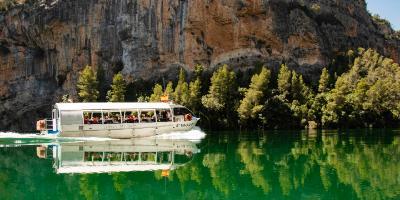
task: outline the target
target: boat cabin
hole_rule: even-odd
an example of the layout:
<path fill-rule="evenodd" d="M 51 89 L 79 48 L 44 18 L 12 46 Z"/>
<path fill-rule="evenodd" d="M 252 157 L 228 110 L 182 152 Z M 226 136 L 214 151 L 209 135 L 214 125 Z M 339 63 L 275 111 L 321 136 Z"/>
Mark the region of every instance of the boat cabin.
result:
<path fill-rule="evenodd" d="M 156 129 L 161 128 L 168 129 L 193 127 L 198 119 L 194 117 L 191 111 L 184 106 L 168 103 L 147 103 L 59 103 L 55 104 L 52 114 L 52 120 L 48 120 L 46 128 L 49 134 L 53 133 L 70 132 L 95 131 L 131 129 Z M 131 134 L 125 131 L 124 135 Z M 95 133 L 90 136 L 97 136 Z"/>

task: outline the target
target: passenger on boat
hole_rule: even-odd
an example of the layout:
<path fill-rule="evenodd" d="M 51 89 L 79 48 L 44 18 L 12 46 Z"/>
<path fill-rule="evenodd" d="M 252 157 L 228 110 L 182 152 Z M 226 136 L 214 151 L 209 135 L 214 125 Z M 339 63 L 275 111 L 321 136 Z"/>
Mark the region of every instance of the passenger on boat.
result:
<path fill-rule="evenodd" d="M 128 115 L 126 120 L 124 121 L 127 123 L 135 123 L 137 119 L 134 115 L 130 114 L 131 115 Z"/>
<path fill-rule="evenodd" d="M 170 111 L 167 111 L 166 114 L 168 121 L 172 121 L 172 116 Z"/>
<path fill-rule="evenodd" d="M 104 123 L 107 124 L 113 123 L 112 122 L 112 121 L 107 114 L 105 117 Z"/>
<path fill-rule="evenodd" d="M 89 121 L 88 116 L 84 116 L 84 124 L 89 124 Z"/>
<path fill-rule="evenodd" d="M 141 122 L 146 122 L 144 123 L 148 122 L 151 122 L 151 118 L 146 114 L 142 113 L 144 114 L 141 114 Z"/>
<path fill-rule="evenodd" d="M 164 111 L 160 111 L 162 112 L 159 112 L 157 116 L 157 120 L 160 122 L 164 122 L 167 121 L 166 112 Z"/>
<path fill-rule="evenodd" d="M 91 121 L 92 121 L 92 124 L 99 124 L 99 119 L 96 115 L 95 117 L 93 117 Z"/>
<path fill-rule="evenodd" d="M 116 124 L 120 123 L 120 119 L 119 115 L 117 115 L 112 118 L 112 123 Z"/>
<path fill-rule="evenodd" d="M 192 115 L 188 113 L 188 115 L 187 113 L 184 117 L 184 121 L 191 121 L 192 119 Z"/>

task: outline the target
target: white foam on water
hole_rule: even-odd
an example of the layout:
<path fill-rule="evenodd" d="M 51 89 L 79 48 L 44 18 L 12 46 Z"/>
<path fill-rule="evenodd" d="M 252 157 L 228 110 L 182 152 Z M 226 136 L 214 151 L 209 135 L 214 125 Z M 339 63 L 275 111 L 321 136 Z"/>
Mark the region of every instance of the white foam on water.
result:
<path fill-rule="evenodd" d="M 78 141 L 99 141 L 120 140 L 118 139 L 107 138 L 101 137 L 59 137 L 56 135 L 40 135 L 29 133 L 4 132 L 0 132 L 0 139 L 29 139 L 50 140 L 59 142 Z M 172 132 L 155 136 L 148 137 L 150 138 L 165 139 L 184 140 L 188 140 L 196 142 L 198 142 L 202 139 L 205 138 L 206 134 L 198 127 L 194 127 L 192 130 L 184 132 Z"/>
<path fill-rule="evenodd" d="M 199 127 L 194 127 L 192 130 L 184 132 L 172 132 L 155 136 L 150 137 L 152 138 L 163 139 L 167 139 L 184 140 L 188 140 L 198 142 L 206 136 L 206 133 L 202 131 Z"/>

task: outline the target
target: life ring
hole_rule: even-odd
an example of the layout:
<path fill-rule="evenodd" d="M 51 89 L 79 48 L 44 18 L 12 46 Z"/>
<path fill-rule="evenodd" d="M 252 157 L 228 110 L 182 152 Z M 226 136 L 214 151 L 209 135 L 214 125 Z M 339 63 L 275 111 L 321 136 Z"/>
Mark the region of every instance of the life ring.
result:
<path fill-rule="evenodd" d="M 45 130 L 45 120 L 38 120 L 36 126 L 37 131 L 41 131 Z"/>
<path fill-rule="evenodd" d="M 185 121 L 191 121 L 192 119 L 192 115 L 190 114 L 186 114 L 185 117 Z"/>

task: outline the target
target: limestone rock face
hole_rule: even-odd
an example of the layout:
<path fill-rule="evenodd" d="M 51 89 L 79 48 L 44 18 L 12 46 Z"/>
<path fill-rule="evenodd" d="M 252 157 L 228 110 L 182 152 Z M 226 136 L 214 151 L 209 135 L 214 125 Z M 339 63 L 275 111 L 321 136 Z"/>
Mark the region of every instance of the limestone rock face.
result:
<path fill-rule="evenodd" d="M 107 82 L 111 79 L 113 72 L 121 70 L 129 82 L 139 78 L 150 80 L 162 76 L 173 78 L 177 76 L 174 72 L 181 66 L 190 72 L 195 64 L 201 64 L 211 70 L 220 65 L 225 63 L 234 68 L 252 67 L 258 62 L 276 70 L 282 63 L 312 79 L 317 79 L 322 68 L 328 64 L 336 55 L 358 47 L 371 47 L 399 62 L 400 44 L 399 39 L 389 39 L 393 29 L 375 23 L 366 9 L 365 0 L 224 0 L 41 0 L 34 3 L 18 5 L 0 13 L 0 130 L 21 129 L 29 130 L 34 128 L 35 119 L 49 112 L 53 103 L 60 100 L 60 96 L 67 93 L 76 94 L 75 86 L 79 72 L 86 64 L 104 68 Z"/>

